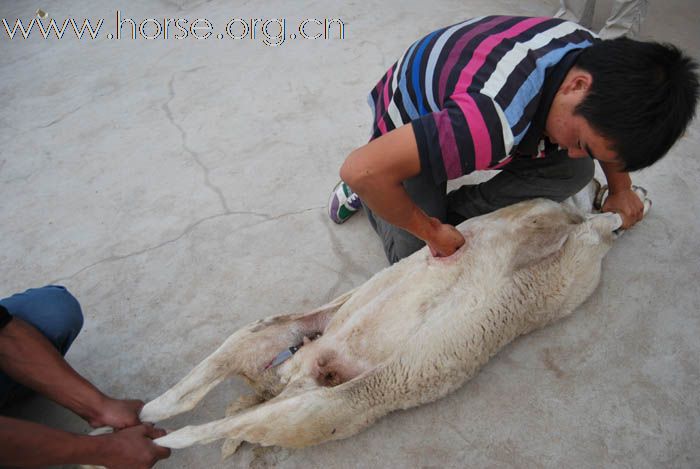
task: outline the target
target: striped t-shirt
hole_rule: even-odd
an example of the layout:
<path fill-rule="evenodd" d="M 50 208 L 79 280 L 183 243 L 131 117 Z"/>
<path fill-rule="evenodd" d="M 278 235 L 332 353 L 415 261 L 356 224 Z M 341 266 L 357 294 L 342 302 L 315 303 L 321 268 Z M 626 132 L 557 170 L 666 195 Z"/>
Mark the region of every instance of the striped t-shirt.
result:
<path fill-rule="evenodd" d="M 490 16 L 470 20 L 435 31 L 414 43 L 387 72 L 372 91 L 369 98 L 375 117 L 372 137 L 376 138 L 402 125 L 411 123 L 415 133 L 423 171 L 431 171 L 436 184 L 456 178 L 476 170 L 497 169 L 508 163 L 530 128 L 541 103 L 545 81 L 560 62 L 569 54 L 568 67 L 572 64 L 571 53 L 592 45 L 597 39 L 593 33 L 575 23 L 552 18 Z"/>

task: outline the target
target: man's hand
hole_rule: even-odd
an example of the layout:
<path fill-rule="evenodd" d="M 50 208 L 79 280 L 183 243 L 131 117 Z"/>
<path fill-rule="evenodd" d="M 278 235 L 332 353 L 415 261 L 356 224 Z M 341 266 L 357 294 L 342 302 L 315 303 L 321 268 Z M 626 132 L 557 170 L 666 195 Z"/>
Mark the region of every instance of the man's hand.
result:
<path fill-rule="evenodd" d="M 632 189 L 632 182 L 629 174 L 622 169 L 620 163 L 603 162 L 599 162 L 608 182 L 609 194 L 602 207 L 602 212 L 612 212 L 617 213 L 621 216 L 623 223 L 622 228 L 627 229 L 631 227 L 643 218 L 644 212 L 644 204 Z"/>
<path fill-rule="evenodd" d="M 42 467 L 69 464 L 87 464 L 105 466 L 112 468 L 149 468 L 161 459 L 167 458 L 170 454 L 170 450 L 155 444 L 152 440 L 167 434 L 164 430 L 155 428 L 150 424 L 143 424 L 119 431 L 115 433 L 97 436 L 81 435 L 70 433 L 34 423 L 0 416 L 0 466 L 23 467 Z"/>
<path fill-rule="evenodd" d="M 100 464 L 112 469 L 131 469 L 150 468 L 159 460 L 170 457 L 171 450 L 167 448 L 156 445 L 152 440 L 163 436 L 167 433 L 163 429 L 156 428 L 151 424 L 142 424 L 110 434 L 94 437 L 102 440 L 98 445 L 106 449 Z"/>
<path fill-rule="evenodd" d="M 15 317 L 0 333 L 0 369 L 16 381 L 40 393 L 75 412 L 87 421 L 91 426 L 96 427 L 107 425 L 119 429 L 140 424 L 138 413 L 143 405 L 141 401 L 111 399 L 74 370 L 43 335 L 35 327 Z"/>
<path fill-rule="evenodd" d="M 623 221 L 622 229 L 628 229 L 638 222 L 643 218 L 644 205 L 637 194 L 631 188 L 617 192 L 611 192 L 602 206 L 602 212 L 611 212 L 618 213 L 621 217 Z"/>
<path fill-rule="evenodd" d="M 425 240 L 430 250 L 431 254 L 435 257 L 447 257 L 455 253 L 461 247 L 465 244 L 465 237 L 454 226 L 441 223 L 438 219 L 430 217 L 429 220 L 432 230 L 429 239 Z"/>
<path fill-rule="evenodd" d="M 123 400 L 106 398 L 104 402 L 100 404 L 99 413 L 93 418 L 88 418 L 88 423 L 94 428 L 105 426 L 113 427 L 118 430 L 134 426 L 140 424 L 139 414 L 144 404 L 142 400 Z"/>

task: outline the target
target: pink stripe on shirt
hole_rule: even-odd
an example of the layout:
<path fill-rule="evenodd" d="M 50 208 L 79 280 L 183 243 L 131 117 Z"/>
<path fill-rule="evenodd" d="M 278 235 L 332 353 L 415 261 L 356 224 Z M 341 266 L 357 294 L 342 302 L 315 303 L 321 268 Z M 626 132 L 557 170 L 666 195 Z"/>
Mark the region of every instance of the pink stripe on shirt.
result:
<path fill-rule="evenodd" d="M 504 39 L 513 37 L 549 19 L 550 18 L 529 18 L 515 25 L 504 32 L 490 36 L 481 43 L 474 52 L 472 58 L 460 74 L 452 99 L 457 103 L 466 119 L 474 143 L 475 155 L 475 170 L 487 169 L 491 161 L 492 151 L 490 135 L 482 114 L 472 97 L 466 93 L 472 82 L 474 76 L 484 63 L 487 57 L 496 46 Z"/>
<path fill-rule="evenodd" d="M 463 173 L 461 166 L 461 162 L 451 121 L 447 109 L 433 114 L 432 114 L 435 121 L 436 128 L 438 129 L 438 137 L 444 166 L 448 180 L 460 177 Z"/>
<path fill-rule="evenodd" d="M 378 108 L 377 111 L 377 124 L 382 134 L 386 134 L 388 130 L 383 118 L 384 114 L 388 111 L 389 99 L 389 89 L 391 81 L 393 74 L 393 67 L 387 71 L 385 82 L 383 96 L 384 94 L 384 101 L 383 106 L 384 110 L 380 113 Z M 381 97 L 377 100 L 381 102 Z"/>
<path fill-rule="evenodd" d="M 491 155 L 491 142 L 489 133 L 480 110 L 472 96 L 466 93 L 462 93 L 453 97 L 453 100 L 459 107 L 466 120 L 472 140 L 475 154 L 474 163 L 475 165 L 474 170 L 487 169 L 490 163 Z"/>
<path fill-rule="evenodd" d="M 451 50 L 445 62 L 440 71 L 439 82 L 439 92 L 438 96 L 439 100 L 439 105 L 443 106 L 448 78 L 456 64 L 461 56 L 464 49 L 469 42 L 477 35 L 490 30 L 496 26 L 504 22 L 512 19 L 512 17 L 498 17 L 487 22 L 474 27 L 457 41 Z"/>

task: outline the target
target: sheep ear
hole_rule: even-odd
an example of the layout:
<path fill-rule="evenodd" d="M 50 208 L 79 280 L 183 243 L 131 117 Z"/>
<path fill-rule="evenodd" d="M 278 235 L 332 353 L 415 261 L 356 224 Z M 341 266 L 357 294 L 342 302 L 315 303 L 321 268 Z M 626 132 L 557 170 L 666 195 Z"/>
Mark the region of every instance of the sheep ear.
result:
<path fill-rule="evenodd" d="M 552 223 L 552 220 L 545 217 L 536 217 L 531 220 L 520 229 L 515 231 L 519 239 L 513 261 L 513 270 L 518 270 L 535 264 L 560 251 L 577 225 L 573 223 Z"/>

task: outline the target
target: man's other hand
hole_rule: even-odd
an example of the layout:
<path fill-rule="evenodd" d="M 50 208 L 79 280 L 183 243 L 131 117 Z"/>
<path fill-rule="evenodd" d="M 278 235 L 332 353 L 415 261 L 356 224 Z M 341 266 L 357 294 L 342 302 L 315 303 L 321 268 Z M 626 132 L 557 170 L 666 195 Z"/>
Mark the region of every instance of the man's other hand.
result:
<path fill-rule="evenodd" d="M 451 225 L 441 223 L 438 219 L 430 217 L 431 231 L 430 237 L 425 241 L 434 257 L 447 257 L 452 255 L 461 247 L 465 244 L 465 239 L 461 232 Z"/>
<path fill-rule="evenodd" d="M 622 228 L 629 229 L 643 218 L 644 212 L 644 205 L 637 194 L 631 188 L 615 193 L 610 193 L 602 207 L 602 212 L 612 212 L 617 213 L 622 217 L 623 223 Z"/>
<path fill-rule="evenodd" d="M 158 461 L 169 457 L 172 450 L 156 445 L 152 440 L 166 435 L 165 431 L 150 424 L 142 424 L 119 431 L 115 433 L 96 437 L 103 440 L 104 450 L 102 464 L 111 469 L 133 469 L 150 468 Z"/>
<path fill-rule="evenodd" d="M 88 419 L 88 423 L 94 428 L 105 426 L 113 427 L 118 430 L 138 425 L 140 424 L 139 414 L 144 404 L 142 400 L 123 400 L 107 398 L 100 404 L 99 414 L 94 418 Z"/>

